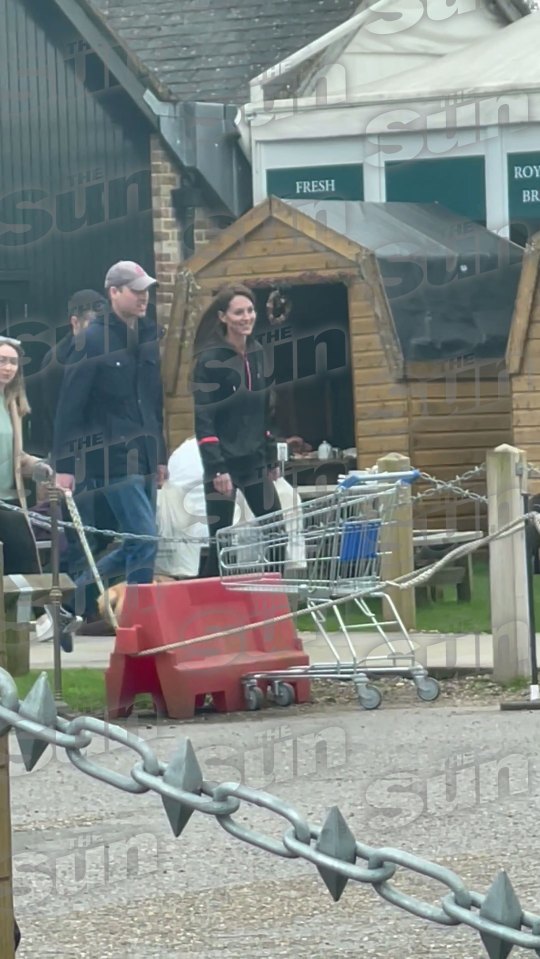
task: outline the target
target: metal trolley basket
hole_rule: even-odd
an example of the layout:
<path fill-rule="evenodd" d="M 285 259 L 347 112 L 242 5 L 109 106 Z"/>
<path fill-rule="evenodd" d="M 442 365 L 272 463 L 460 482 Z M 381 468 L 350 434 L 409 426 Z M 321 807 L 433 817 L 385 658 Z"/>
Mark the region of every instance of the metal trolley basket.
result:
<path fill-rule="evenodd" d="M 299 507 L 270 514 L 248 522 L 220 530 L 217 535 L 221 579 L 226 588 L 236 590 L 285 593 L 303 603 L 334 658 L 333 662 L 246 675 L 243 680 L 246 704 L 251 710 L 260 708 L 265 697 L 258 682 L 264 681 L 271 687 L 273 699 L 284 707 L 294 702 L 295 692 L 291 680 L 303 678 L 354 682 L 360 706 L 366 709 L 377 709 L 382 699 L 379 689 L 368 681 L 370 676 L 396 675 L 413 680 L 420 700 L 433 702 L 440 694 L 439 684 L 416 659 L 413 643 L 390 595 L 384 590 L 381 575 L 382 556 L 392 551 L 397 508 L 402 500 L 405 484 L 413 482 L 420 474 L 415 470 L 404 473 L 354 473 L 344 479 L 332 494 L 308 502 Z M 374 628 L 382 639 L 383 651 L 359 658 L 351 639 L 351 631 Z M 338 622 L 346 649 L 346 658 L 338 652 L 338 640 L 332 638 L 326 626 L 326 614 L 331 610 Z M 385 599 L 393 618 L 381 622 L 368 604 L 368 598 Z M 348 596 L 363 621 L 348 626 L 342 614 L 341 603 Z M 385 629 L 391 626 L 397 631 L 391 640 Z"/>

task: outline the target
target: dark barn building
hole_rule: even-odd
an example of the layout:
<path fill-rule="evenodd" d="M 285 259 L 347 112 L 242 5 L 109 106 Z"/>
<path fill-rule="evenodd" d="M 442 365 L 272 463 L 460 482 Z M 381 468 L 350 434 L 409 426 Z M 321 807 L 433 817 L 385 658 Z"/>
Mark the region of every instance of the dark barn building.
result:
<path fill-rule="evenodd" d="M 249 78 L 353 14 L 358 4 L 353 0 L 271 0 L 267 3 L 242 0 L 232 8 L 218 0 L 210 6 L 200 0 L 178 0 L 171 14 L 171 0 L 130 0 L 0 0 L 0 332 L 23 339 L 28 358 L 25 370 L 33 410 L 28 429 L 28 448 L 41 453 L 39 409 L 35 404 L 39 363 L 52 342 L 66 333 L 66 301 L 77 288 L 101 289 L 107 267 L 117 259 L 136 259 L 160 280 L 156 306 L 161 321 L 168 320 L 178 261 L 251 206 L 251 174 L 239 147 L 234 126 L 237 105 L 246 100 Z"/>

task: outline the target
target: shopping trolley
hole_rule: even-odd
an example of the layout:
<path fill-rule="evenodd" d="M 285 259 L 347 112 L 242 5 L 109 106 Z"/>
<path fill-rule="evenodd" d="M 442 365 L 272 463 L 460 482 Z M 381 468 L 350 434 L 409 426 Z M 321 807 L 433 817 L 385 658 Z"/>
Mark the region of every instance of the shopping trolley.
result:
<path fill-rule="evenodd" d="M 415 658 L 414 646 L 392 598 L 384 588 L 381 576 L 382 557 L 392 551 L 397 509 L 403 500 L 406 485 L 418 478 L 420 472 L 413 470 L 400 473 L 355 472 L 344 478 L 333 493 L 307 502 L 300 508 L 280 511 L 218 531 L 217 542 L 221 580 L 227 589 L 263 592 L 278 592 L 297 597 L 335 658 L 332 662 L 246 675 L 242 680 L 247 708 L 256 710 L 262 706 L 264 696 L 260 683 L 265 682 L 276 704 L 286 706 L 294 702 L 295 694 L 291 681 L 302 678 L 350 681 L 354 684 L 360 705 L 366 709 L 376 709 L 381 703 L 381 692 L 368 679 L 375 676 L 395 675 L 412 680 L 421 701 L 434 701 L 440 694 L 439 684 Z M 359 658 L 351 638 L 351 631 L 375 629 L 385 650 Z M 331 610 L 338 622 L 346 649 L 346 658 L 338 650 L 338 641 L 331 636 L 326 626 L 326 616 Z M 348 597 L 363 621 L 347 625 L 341 611 L 341 605 Z M 385 600 L 393 618 L 380 620 L 367 602 L 369 598 Z M 391 639 L 385 631 L 392 626 L 397 634 Z"/>

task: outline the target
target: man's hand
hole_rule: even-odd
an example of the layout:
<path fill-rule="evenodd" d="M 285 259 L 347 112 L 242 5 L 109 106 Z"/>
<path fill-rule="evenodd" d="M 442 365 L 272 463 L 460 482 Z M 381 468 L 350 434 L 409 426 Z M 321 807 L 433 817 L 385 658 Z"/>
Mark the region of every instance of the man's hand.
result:
<path fill-rule="evenodd" d="M 167 465 L 161 465 L 157 466 L 157 485 L 160 489 L 167 480 L 168 480 L 169 476 L 169 471 Z"/>
<path fill-rule="evenodd" d="M 75 479 L 74 475 L 61 473 L 56 475 L 56 487 L 62 490 L 68 490 L 74 493 L 75 487 Z"/>
<path fill-rule="evenodd" d="M 231 477 L 229 473 L 222 473 L 224 474 L 219 474 L 214 478 L 213 483 L 215 490 L 222 495 L 227 496 L 231 496 L 234 490 L 234 489 Z"/>
<path fill-rule="evenodd" d="M 280 477 L 281 475 L 281 471 L 279 467 L 278 467 L 273 468 L 268 470 L 268 475 L 271 481 L 273 482 L 277 481 Z"/>

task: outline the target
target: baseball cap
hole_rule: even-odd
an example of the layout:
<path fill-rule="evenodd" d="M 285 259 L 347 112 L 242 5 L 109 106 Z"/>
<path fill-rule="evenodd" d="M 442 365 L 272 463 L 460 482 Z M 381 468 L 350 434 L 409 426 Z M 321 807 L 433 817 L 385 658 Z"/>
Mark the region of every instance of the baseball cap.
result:
<path fill-rule="evenodd" d="M 87 312 L 92 311 L 98 314 L 104 314 L 108 309 L 108 305 L 106 300 L 103 295 L 92 289 L 88 289 L 78 291 L 71 296 L 68 302 L 68 314 L 70 317 L 74 315 L 80 316 Z"/>
<path fill-rule="evenodd" d="M 136 292 L 144 291 L 158 282 L 146 273 L 142 266 L 132 261 L 120 261 L 111 267 L 107 273 L 105 280 L 105 288 L 126 286 Z"/>

